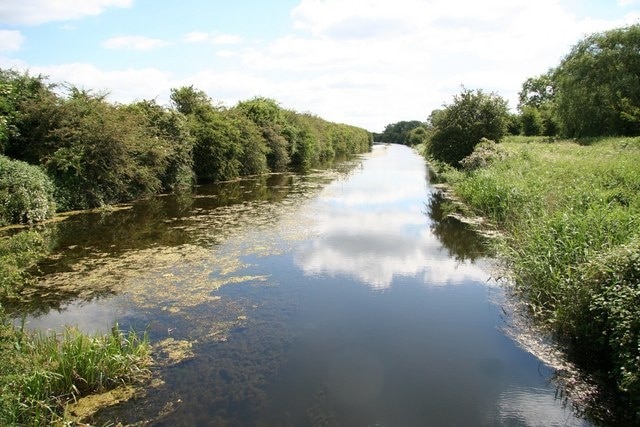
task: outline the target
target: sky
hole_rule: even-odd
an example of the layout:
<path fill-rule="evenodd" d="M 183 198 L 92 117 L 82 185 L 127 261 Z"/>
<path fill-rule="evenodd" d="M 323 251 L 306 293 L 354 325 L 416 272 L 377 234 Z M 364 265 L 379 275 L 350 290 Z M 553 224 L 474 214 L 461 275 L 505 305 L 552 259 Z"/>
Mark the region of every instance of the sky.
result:
<path fill-rule="evenodd" d="M 32 75 L 46 75 L 52 83 L 66 83 L 97 92 L 108 92 L 111 103 L 127 103 L 148 98 L 169 106 L 170 89 L 191 85 L 207 93 L 215 102 L 229 107 L 259 95 L 275 99 L 285 108 L 313 113 L 327 120 L 359 126 L 379 133 L 386 125 L 404 120 L 425 120 L 433 110 L 450 103 L 462 88 L 493 92 L 507 99 L 512 110 L 517 106 L 517 96 L 525 80 L 554 68 L 578 41 L 592 33 L 640 23 L 640 0 L 193 0 L 0 0 L 0 68 L 26 70 Z"/>

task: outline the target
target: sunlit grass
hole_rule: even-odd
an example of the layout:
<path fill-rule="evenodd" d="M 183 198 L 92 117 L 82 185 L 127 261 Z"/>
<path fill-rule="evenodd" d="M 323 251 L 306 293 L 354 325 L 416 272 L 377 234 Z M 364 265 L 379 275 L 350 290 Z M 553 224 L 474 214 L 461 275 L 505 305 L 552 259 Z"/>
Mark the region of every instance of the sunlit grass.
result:
<path fill-rule="evenodd" d="M 2 324 L 0 332 L 0 367 L 2 371 L 0 378 L 0 425 L 46 425 L 60 419 L 66 403 L 90 393 L 105 391 L 120 385 L 135 382 L 147 377 L 150 360 L 150 348 L 146 336 L 141 337 L 132 332 L 124 333 L 116 325 L 110 334 L 99 336 L 89 336 L 74 328 L 67 328 L 61 333 L 28 333 L 9 324 Z"/>
<path fill-rule="evenodd" d="M 640 138 L 604 138 L 579 141 L 550 141 L 544 138 L 513 137 L 501 144 L 505 156 L 486 167 L 472 171 L 445 170 L 442 174 L 473 213 L 487 218 L 504 233 L 498 244 L 501 254 L 508 263 L 516 289 L 528 305 L 533 316 L 552 331 L 582 362 L 599 372 L 604 380 L 613 382 L 630 408 L 640 406 Z M 635 420 L 640 422 L 640 413 L 634 413 Z"/>

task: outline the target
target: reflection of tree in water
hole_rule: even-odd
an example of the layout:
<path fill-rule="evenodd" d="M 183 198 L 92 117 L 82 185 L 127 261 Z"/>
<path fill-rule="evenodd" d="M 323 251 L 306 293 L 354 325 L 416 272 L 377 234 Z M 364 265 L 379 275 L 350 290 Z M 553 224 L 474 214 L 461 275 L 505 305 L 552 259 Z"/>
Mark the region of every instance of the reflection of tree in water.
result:
<path fill-rule="evenodd" d="M 451 209 L 448 209 L 449 204 L 441 193 L 435 193 L 426 204 L 427 214 L 432 221 L 431 228 L 432 233 L 438 238 L 443 247 L 447 249 L 449 255 L 459 261 L 463 261 L 467 260 L 474 261 L 482 256 L 486 255 L 486 240 L 468 226 L 457 219 L 449 216 Z"/>

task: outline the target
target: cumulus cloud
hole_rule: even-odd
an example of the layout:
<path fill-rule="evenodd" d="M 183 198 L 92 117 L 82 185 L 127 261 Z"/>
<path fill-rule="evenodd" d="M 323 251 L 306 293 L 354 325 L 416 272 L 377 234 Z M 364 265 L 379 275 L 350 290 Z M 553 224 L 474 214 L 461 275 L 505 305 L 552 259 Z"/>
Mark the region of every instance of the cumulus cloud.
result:
<path fill-rule="evenodd" d="M 191 32 L 184 35 L 183 40 L 188 43 L 208 43 L 216 45 L 229 45 L 242 43 L 243 39 L 241 36 L 233 34 L 221 33 Z"/>
<path fill-rule="evenodd" d="M 118 50 L 129 50 L 144 51 L 151 50 L 167 46 L 167 42 L 160 39 L 146 37 L 144 36 L 137 36 L 130 35 L 126 36 L 118 36 L 108 39 L 102 43 L 103 48 Z"/>
<path fill-rule="evenodd" d="M 53 21 L 76 20 L 86 16 L 99 15 L 107 9 L 114 7 L 129 7 L 133 4 L 133 0 L 19 0 L 6 0 L 0 3 L 0 22 L 7 24 L 19 24 L 36 25 Z"/>
<path fill-rule="evenodd" d="M 168 91 L 172 85 L 171 76 L 155 68 L 133 69 L 128 69 L 113 71 L 104 71 L 91 64 L 83 63 L 74 63 L 54 66 L 34 67 L 29 68 L 31 73 L 49 76 L 50 80 L 54 82 L 66 82 L 86 89 L 109 92 L 109 99 L 114 102 L 126 103 L 144 99 L 156 99 L 160 102 L 168 102 Z"/>
<path fill-rule="evenodd" d="M 24 37 L 19 31 L 7 30 L 0 30 L 0 52 L 9 52 L 16 51 L 20 50 L 24 41 Z"/>

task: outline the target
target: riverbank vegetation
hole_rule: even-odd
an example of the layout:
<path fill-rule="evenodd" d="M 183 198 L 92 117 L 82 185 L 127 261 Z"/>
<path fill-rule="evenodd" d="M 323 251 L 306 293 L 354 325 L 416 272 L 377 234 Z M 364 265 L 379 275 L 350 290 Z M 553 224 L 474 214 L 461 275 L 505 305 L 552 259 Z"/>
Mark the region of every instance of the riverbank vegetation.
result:
<path fill-rule="evenodd" d="M 125 105 L 108 103 L 105 95 L 47 82 L 46 77 L 24 74 L 11 70 L 0 70 L 0 156 L 0 224 L 37 222 L 57 211 L 91 208 L 119 203 L 155 194 L 188 189 L 198 182 L 231 180 L 243 176 L 297 169 L 307 169 L 338 156 L 364 152 L 370 148 L 372 137 L 366 130 L 347 125 L 328 122 L 318 117 L 282 108 L 275 100 L 257 97 L 229 108 L 218 105 L 203 92 L 191 86 L 172 89 L 170 107 L 161 106 L 154 101 L 140 101 Z M 35 194 L 30 201 L 27 195 Z"/>
<path fill-rule="evenodd" d="M 124 383 L 136 383 L 149 377 L 150 347 L 147 339 L 132 332 L 125 333 L 115 326 L 109 335 L 90 337 L 70 327 L 61 334 L 29 333 L 8 323 L 4 319 L 0 325 L 0 417 L 1 425 L 20 425 L 37 426 L 61 423 L 66 405 L 90 393 L 104 392 Z"/>
<path fill-rule="evenodd" d="M 241 177 L 289 170 L 304 171 L 338 157 L 368 151 L 373 139 L 368 131 L 348 125 L 328 122 L 316 116 L 282 108 L 275 100 L 257 97 L 228 108 L 217 104 L 203 92 L 191 86 L 172 89 L 170 106 L 162 106 L 153 101 L 140 101 L 125 105 L 108 103 L 106 95 L 46 81 L 45 77 L 9 70 L 0 70 L 0 227 L 15 224 L 32 226 L 50 218 L 57 212 L 103 207 L 163 193 L 189 191 L 196 183 L 234 180 Z M 55 237 L 35 226 L 21 230 L 10 229 L 0 236 L 0 400 L 0 425 L 43 425 L 60 420 L 66 403 L 88 393 L 99 392 L 144 378 L 150 362 L 148 341 L 133 333 L 125 334 L 116 327 L 110 335 L 91 337 L 71 328 L 60 335 L 33 334 L 14 326 L 9 319 L 16 314 L 5 312 L 20 306 L 22 293 L 34 280 L 39 264 L 55 245 Z"/>
<path fill-rule="evenodd" d="M 507 112 L 498 95 L 463 89 L 453 103 L 433 112 L 423 125 L 426 134 L 421 146 L 442 180 L 447 182 L 470 214 L 485 217 L 489 226 L 500 231 L 495 248 L 505 261 L 516 292 L 527 307 L 532 318 L 551 332 L 573 361 L 597 382 L 613 409 L 605 422 L 626 425 L 640 423 L 640 274 L 640 83 L 636 75 L 640 65 L 640 24 L 589 36 L 575 45 L 558 67 L 523 82 L 517 116 Z M 493 101 L 493 108 L 481 108 L 482 101 Z"/>
<path fill-rule="evenodd" d="M 631 410 L 622 417 L 640 422 L 640 316 L 640 173 L 640 138 L 605 138 L 589 141 L 588 145 L 569 140 L 550 143 L 539 138 L 511 137 L 499 145 L 489 141 L 482 144 L 475 156 L 487 160 L 482 166 L 468 169 L 442 168 L 441 175 L 474 215 L 482 216 L 503 233 L 497 245 L 500 255 L 506 260 L 516 291 L 522 298 L 535 320 L 547 327 L 567 350 L 572 359 L 591 372 L 605 388 L 618 390 L 619 407 Z"/>

